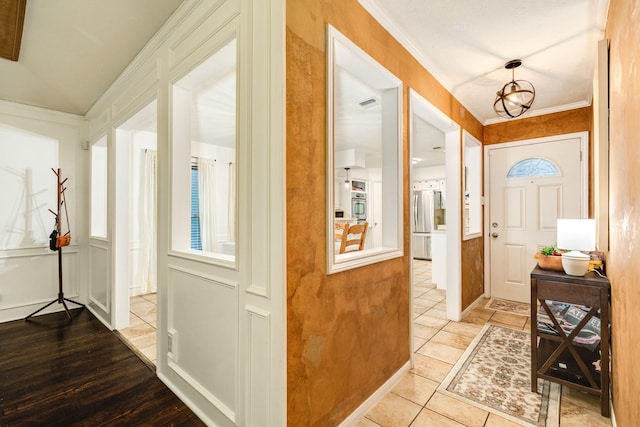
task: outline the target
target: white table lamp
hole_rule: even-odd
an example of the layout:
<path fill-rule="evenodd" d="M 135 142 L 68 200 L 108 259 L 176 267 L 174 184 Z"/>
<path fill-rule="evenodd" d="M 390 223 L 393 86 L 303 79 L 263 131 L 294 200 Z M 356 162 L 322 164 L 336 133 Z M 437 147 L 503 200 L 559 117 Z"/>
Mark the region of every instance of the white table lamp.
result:
<path fill-rule="evenodd" d="M 567 274 L 577 276 L 582 276 L 588 272 L 589 266 L 590 256 L 579 251 L 591 251 L 595 250 L 596 242 L 596 223 L 594 219 L 557 219 L 557 247 L 571 251 L 562 255 L 562 262 L 563 268 Z"/>

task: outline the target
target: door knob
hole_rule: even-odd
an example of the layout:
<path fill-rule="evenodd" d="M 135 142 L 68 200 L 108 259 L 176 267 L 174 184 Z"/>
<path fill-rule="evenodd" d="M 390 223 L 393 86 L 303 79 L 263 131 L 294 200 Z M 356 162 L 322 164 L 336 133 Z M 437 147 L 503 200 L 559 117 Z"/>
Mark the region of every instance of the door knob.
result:
<path fill-rule="evenodd" d="M 494 232 L 491 234 L 492 239 L 493 238 L 497 238 L 499 236 L 498 233 Z"/>

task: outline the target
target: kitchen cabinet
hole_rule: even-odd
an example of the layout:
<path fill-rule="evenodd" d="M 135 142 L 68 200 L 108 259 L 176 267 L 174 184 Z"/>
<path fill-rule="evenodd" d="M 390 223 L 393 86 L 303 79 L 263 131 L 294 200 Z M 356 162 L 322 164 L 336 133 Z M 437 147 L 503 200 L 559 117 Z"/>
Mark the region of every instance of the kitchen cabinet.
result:
<path fill-rule="evenodd" d="M 591 272 L 582 277 L 568 275 L 563 272 L 543 270 L 536 266 L 531 274 L 531 381 L 532 391 L 537 391 L 537 379 L 541 378 L 601 397 L 600 398 L 602 416 L 609 416 L 610 316 L 610 285 L 608 280 Z"/>
<path fill-rule="evenodd" d="M 414 191 L 425 190 L 441 190 L 440 181 L 442 180 L 438 180 L 432 179 L 434 180 L 418 181 L 414 181 L 412 187 Z"/>

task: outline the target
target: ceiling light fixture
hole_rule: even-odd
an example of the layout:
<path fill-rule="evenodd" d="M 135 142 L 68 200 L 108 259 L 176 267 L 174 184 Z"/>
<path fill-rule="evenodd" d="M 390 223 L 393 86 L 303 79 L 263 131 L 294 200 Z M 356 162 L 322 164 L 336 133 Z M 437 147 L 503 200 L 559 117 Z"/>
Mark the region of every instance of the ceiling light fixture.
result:
<path fill-rule="evenodd" d="M 349 167 L 345 167 L 346 174 L 346 178 L 344 182 L 344 185 L 345 189 L 349 189 L 351 186 L 350 180 L 349 177 L 349 172 L 350 168 Z"/>
<path fill-rule="evenodd" d="M 505 64 L 505 68 L 512 70 L 512 80 L 504 85 L 501 90 L 497 92 L 497 95 L 493 105 L 495 111 L 500 117 L 509 118 L 514 118 L 518 117 L 527 111 L 532 105 L 535 98 L 535 90 L 533 86 L 529 81 L 523 80 L 515 80 L 514 74 L 514 70 L 522 64 L 522 60 L 518 59 L 514 59 Z"/>

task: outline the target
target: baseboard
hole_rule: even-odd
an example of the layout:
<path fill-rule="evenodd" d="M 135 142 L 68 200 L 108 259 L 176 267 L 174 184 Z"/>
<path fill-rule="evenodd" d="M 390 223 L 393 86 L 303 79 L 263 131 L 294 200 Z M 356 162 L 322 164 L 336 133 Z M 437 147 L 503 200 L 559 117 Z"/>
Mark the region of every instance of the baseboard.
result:
<path fill-rule="evenodd" d="M 609 400 L 610 408 L 610 418 L 612 425 L 612 427 L 617 427 L 617 425 L 614 408 L 612 400 Z"/>
<path fill-rule="evenodd" d="M 464 318 L 470 312 L 479 304 L 480 304 L 485 297 L 484 294 L 479 297 L 464 310 L 461 315 L 461 318 Z"/>
<path fill-rule="evenodd" d="M 97 312 L 95 308 L 90 305 L 92 304 L 87 304 L 85 307 L 90 313 L 108 329 L 112 332 L 114 330 L 110 324 L 102 317 L 102 313 Z"/>
<path fill-rule="evenodd" d="M 24 319 L 53 300 L 57 300 L 55 296 L 52 296 L 51 299 L 41 299 L 37 301 L 28 302 L 8 307 L 2 307 L 0 310 L 0 323 L 4 323 Z M 64 311 L 64 308 L 62 304 L 56 302 L 38 313 L 35 317 Z M 70 295 L 65 295 L 65 297 L 74 300 L 79 298 L 77 293 Z M 77 305 L 69 303 L 67 305 L 70 310 L 79 308 Z M 0 294 L 0 301 L 2 300 L 2 296 Z"/>
<path fill-rule="evenodd" d="M 215 426 L 220 425 L 215 423 L 213 419 L 208 416 L 182 389 L 174 384 L 169 377 L 165 375 L 160 371 L 156 368 L 156 376 L 179 398 L 200 420 L 209 426 Z"/>
<path fill-rule="evenodd" d="M 378 403 L 399 383 L 402 378 L 410 369 L 410 361 L 407 361 L 402 367 L 368 398 L 338 426 L 341 427 L 353 427 Z"/>

